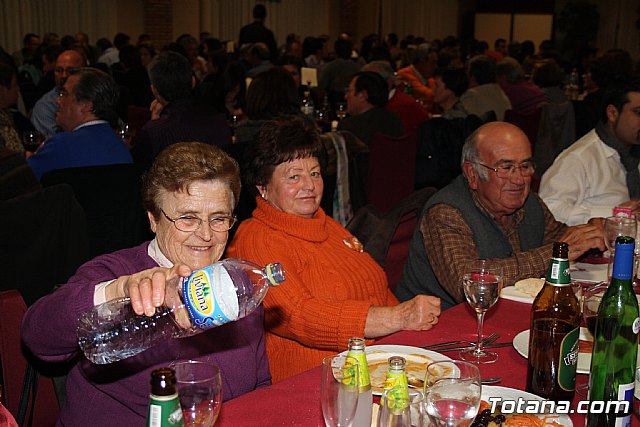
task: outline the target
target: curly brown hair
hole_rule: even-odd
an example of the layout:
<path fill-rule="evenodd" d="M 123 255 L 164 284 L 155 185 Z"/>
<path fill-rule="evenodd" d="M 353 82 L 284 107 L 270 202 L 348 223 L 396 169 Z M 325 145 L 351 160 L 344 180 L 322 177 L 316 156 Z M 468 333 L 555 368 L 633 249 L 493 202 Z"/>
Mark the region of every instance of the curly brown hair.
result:
<path fill-rule="evenodd" d="M 159 154 L 143 179 L 142 196 L 144 208 L 157 218 L 160 216 L 159 197 L 161 190 L 173 192 L 188 191 L 190 184 L 196 181 L 216 180 L 228 184 L 234 198 L 234 206 L 238 203 L 241 187 L 239 168 L 237 162 L 229 156 L 220 148 L 200 142 L 180 142 L 169 146 Z"/>

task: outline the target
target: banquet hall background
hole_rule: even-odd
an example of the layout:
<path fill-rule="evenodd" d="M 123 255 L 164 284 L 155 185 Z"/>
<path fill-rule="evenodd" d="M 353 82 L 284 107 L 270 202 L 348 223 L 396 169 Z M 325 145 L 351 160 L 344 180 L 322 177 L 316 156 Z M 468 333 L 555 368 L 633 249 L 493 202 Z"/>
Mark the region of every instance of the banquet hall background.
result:
<path fill-rule="evenodd" d="M 420 35 L 428 40 L 453 35 L 464 38 L 472 37 L 492 43 L 497 38 L 520 41 L 532 39 L 537 46 L 541 40 L 564 36 L 558 28 L 558 18 L 569 4 L 590 3 L 596 6 L 599 16 L 597 37 L 593 44 L 602 51 L 614 47 L 628 50 L 634 58 L 640 56 L 640 0 L 595 0 L 578 2 L 570 0 L 511 1 L 505 0 L 271 0 L 264 1 L 246 0 L 0 0 L 0 44 L 6 51 L 15 51 L 22 46 L 22 38 L 27 32 L 69 34 L 81 31 L 87 33 L 93 43 L 102 36 L 111 39 L 118 31 L 134 36 L 147 32 L 159 46 L 175 40 L 180 34 L 210 32 L 211 36 L 223 40 L 236 40 L 240 27 L 251 21 L 251 10 L 256 3 L 265 3 L 268 13 L 266 24 L 275 34 L 278 43 L 282 43 L 288 33 L 295 33 L 303 36 L 327 34 L 334 37 L 342 31 L 349 31 L 358 40 L 370 33 L 386 34 L 393 31 L 401 37 L 408 34 Z"/>

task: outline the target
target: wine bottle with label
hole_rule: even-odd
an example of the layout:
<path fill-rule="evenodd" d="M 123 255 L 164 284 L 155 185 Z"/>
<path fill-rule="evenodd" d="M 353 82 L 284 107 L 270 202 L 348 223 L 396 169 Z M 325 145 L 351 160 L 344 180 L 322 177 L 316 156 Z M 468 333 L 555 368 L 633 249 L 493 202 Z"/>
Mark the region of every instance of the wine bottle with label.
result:
<path fill-rule="evenodd" d="M 638 349 L 638 333 L 640 326 L 638 303 L 632 286 L 634 254 L 634 238 L 620 235 L 616 240 L 616 246 L 612 278 L 599 307 L 595 330 L 589 385 L 589 401 L 613 402 L 617 404 L 605 406 L 604 414 L 591 411 L 587 416 L 587 427 L 608 427 L 631 426 L 637 353 Z"/>
<path fill-rule="evenodd" d="M 571 285 L 568 255 L 568 244 L 564 242 L 555 242 L 553 248 L 553 252 L 545 283 L 532 304 L 527 379 L 527 390 L 544 398 L 556 401 L 571 401 L 574 396 L 578 351 L 580 318 L 580 306 Z"/>

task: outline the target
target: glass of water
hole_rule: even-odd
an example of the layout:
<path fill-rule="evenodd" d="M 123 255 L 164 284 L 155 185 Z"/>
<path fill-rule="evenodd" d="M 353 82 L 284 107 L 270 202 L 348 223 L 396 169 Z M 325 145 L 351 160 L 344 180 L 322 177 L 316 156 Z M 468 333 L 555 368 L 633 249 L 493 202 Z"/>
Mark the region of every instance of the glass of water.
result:
<path fill-rule="evenodd" d="M 471 424 L 478 412 L 481 399 L 481 378 L 478 366 L 468 362 L 456 360 L 434 362 L 428 365 L 425 378 L 424 389 L 425 409 L 432 426 L 437 427 L 465 427 Z"/>
<path fill-rule="evenodd" d="M 217 419 L 219 414 L 222 402 L 222 387 L 220 371 L 218 367 L 212 364 L 204 362 L 190 360 L 176 363 L 171 366 L 175 372 L 178 395 L 183 415 L 184 427 L 212 427 Z"/>
<path fill-rule="evenodd" d="M 462 350 L 459 356 L 464 360 L 476 363 L 488 363 L 495 362 L 498 357 L 496 353 L 484 350 L 482 338 L 483 330 L 484 315 L 497 301 L 502 288 L 503 276 L 502 267 L 497 267 L 487 260 L 481 259 L 470 263 L 465 272 L 463 278 L 463 283 L 464 293 L 468 303 L 475 311 L 477 315 L 477 342 L 475 348 Z"/>

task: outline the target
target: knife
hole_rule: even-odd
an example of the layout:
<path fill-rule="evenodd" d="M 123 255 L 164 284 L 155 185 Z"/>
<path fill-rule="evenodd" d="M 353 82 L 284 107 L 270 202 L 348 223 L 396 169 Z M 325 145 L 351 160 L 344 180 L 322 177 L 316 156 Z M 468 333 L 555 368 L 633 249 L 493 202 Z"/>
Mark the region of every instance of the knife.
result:
<path fill-rule="evenodd" d="M 439 348 L 432 351 L 441 352 L 446 352 L 460 350 L 468 349 L 472 349 L 475 347 L 473 346 L 453 346 L 455 347 L 443 348 Z M 484 349 L 493 348 L 497 348 L 511 346 L 513 342 L 505 342 L 501 343 L 491 343 L 483 346 Z"/>

